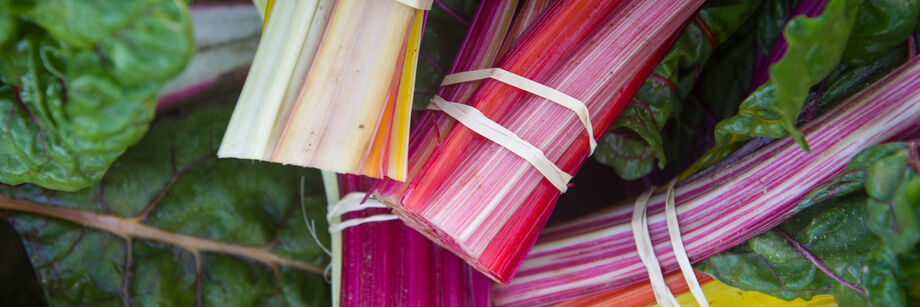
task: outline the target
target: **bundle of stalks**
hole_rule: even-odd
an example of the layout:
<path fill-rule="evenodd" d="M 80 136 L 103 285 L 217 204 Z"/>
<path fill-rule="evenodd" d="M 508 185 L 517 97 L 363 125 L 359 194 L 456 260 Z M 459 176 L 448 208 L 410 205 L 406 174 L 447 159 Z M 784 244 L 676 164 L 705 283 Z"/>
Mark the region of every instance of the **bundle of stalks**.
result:
<path fill-rule="evenodd" d="M 276 0 L 266 2 L 264 30 L 254 61 L 218 153 L 219 157 L 262 160 L 380 178 L 386 176 L 400 181 L 405 177 L 409 122 L 418 52 L 426 11 L 394 0 L 340 1 L 324 0 L 310 1 Z"/>
<path fill-rule="evenodd" d="M 550 88 L 550 96 L 564 96 L 584 103 L 587 112 L 578 112 L 537 95 L 493 79 L 449 85 L 442 88 L 438 96 L 457 103 L 446 105 L 468 110 L 472 106 L 485 117 L 536 149 L 557 171 L 553 173 L 527 162 L 535 157 L 519 155 L 438 111 L 429 111 L 417 123 L 410 139 L 410 157 L 406 181 L 387 180 L 377 185 L 374 196 L 388 204 L 409 225 L 458 255 L 496 281 L 503 283 L 510 279 L 542 229 L 569 176 L 576 171 L 593 149 L 593 141 L 607 129 L 648 75 L 686 21 L 703 2 L 698 0 L 650 1 L 646 0 L 598 1 L 557 1 L 545 9 L 519 37 L 504 36 L 465 44 L 469 49 L 461 49 L 458 58 L 475 57 L 476 52 L 499 52 L 506 41 L 513 41 L 508 51 L 491 64 L 451 69 L 451 73 L 494 67 Z M 479 18 L 472 23 L 488 22 L 490 18 Z M 490 47 L 472 48 L 472 44 L 484 44 Z M 483 6 L 499 4 L 483 2 Z M 559 177 L 551 182 L 547 177 Z"/>

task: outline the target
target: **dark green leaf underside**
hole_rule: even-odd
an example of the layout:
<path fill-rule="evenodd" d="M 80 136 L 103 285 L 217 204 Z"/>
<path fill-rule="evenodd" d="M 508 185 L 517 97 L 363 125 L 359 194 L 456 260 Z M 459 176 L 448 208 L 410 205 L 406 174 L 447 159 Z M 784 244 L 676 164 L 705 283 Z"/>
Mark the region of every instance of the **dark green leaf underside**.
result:
<path fill-rule="evenodd" d="M 133 218 L 145 226 L 164 231 L 167 235 L 198 239 L 225 247 L 251 247 L 289 263 L 266 261 L 207 247 L 202 243 L 180 244 L 176 240 L 138 234 L 124 227 L 98 229 L 89 218 L 89 227 L 50 217 L 39 208 L 38 214 L 7 213 L 21 236 L 50 303 L 54 305 L 102 305 L 188 306 L 198 303 L 213 306 L 322 306 L 328 303 L 328 289 L 320 273 L 327 259 L 307 230 L 301 213 L 300 180 L 306 178 L 305 199 L 306 215 L 316 220 L 320 238 L 325 238 L 324 203 L 316 171 L 271 164 L 237 160 L 218 160 L 214 154 L 230 113 L 229 107 L 214 106 L 188 111 L 157 121 L 146 138 L 121 157 L 98 185 L 78 192 L 57 192 L 30 185 L 14 187 L 0 185 L 0 194 L 46 208 L 67 208 L 131 222 Z M 0 209 L 10 207 L 0 198 Z"/>

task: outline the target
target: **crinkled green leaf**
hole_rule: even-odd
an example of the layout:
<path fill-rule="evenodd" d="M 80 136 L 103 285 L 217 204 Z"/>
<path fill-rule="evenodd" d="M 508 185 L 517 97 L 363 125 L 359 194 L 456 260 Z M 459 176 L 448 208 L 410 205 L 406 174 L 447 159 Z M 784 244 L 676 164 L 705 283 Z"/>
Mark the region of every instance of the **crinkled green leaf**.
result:
<path fill-rule="evenodd" d="M 868 202 L 869 218 L 869 228 L 879 235 L 891 248 L 895 254 L 904 254 L 913 250 L 920 241 L 920 175 L 920 162 L 917 157 L 917 143 L 894 143 L 889 145 L 894 152 L 880 159 L 873 161 L 866 169 L 866 191 L 870 198 Z"/>
<path fill-rule="evenodd" d="M 598 144 L 594 157 L 600 163 L 613 167 L 619 176 L 625 179 L 634 179 L 642 176 L 652 171 L 655 166 L 655 159 L 663 159 L 663 152 L 659 153 L 656 149 L 664 150 L 660 134 L 650 130 L 648 126 L 644 125 L 637 120 L 623 120 L 623 114 L 617 120 L 622 128 L 634 129 L 639 135 L 635 136 L 626 132 L 610 131 L 606 133 Z"/>
<path fill-rule="evenodd" d="M 713 52 L 712 59 L 704 67 L 699 84 L 693 94 L 705 103 L 716 120 L 724 119 L 736 114 L 739 103 L 749 94 L 753 68 L 755 64 L 755 56 L 752 52 L 755 48 L 754 31 L 741 29 L 738 34 L 727 41 Z M 769 0 L 765 3 L 780 0 Z"/>
<path fill-rule="evenodd" d="M 867 171 L 872 165 L 878 161 L 883 161 L 890 158 L 902 156 L 906 145 L 903 143 L 888 143 L 870 147 L 863 150 L 852 158 L 848 163 L 844 172 L 832 178 L 829 182 L 821 185 L 814 189 L 797 203 L 797 210 L 801 210 L 831 199 L 835 197 L 845 196 L 853 192 L 864 189 L 866 180 Z"/>
<path fill-rule="evenodd" d="M 318 173 L 313 170 L 239 160 L 218 160 L 215 153 L 232 109 L 223 105 L 184 110 L 154 123 L 149 134 L 139 143 L 128 150 L 96 186 L 76 192 L 58 192 L 32 185 L 0 186 L 0 195 L 29 202 L 36 214 L 21 213 L 21 208 L 3 212 L 20 234 L 50 303 L 59 306 L 89 305 L 192 306 L 198 300 L 209 306 L 328 306 L 328 288 L 320 273 L 328 259 L 308 232 L 303 215 L 316 220 L 318 237 L 327 240 L 324 200 Z M 167 235 L 204 240 L 218 247 L 208 249 L 203 243 L 132 234 L 130 228 L 151 227 Z M 233 253 L 231 248 L 251 247 L 281 260 L 273 261 Z M 97 219 L 79 219 L 87 213 L 125 222 L 113 228 L 100 228 Z M 49 214 L 55 208 L 73 209 L 59 219 Z M 11 209 L 9 199 L 0 198 L 0 209 Z M 301 179 L 306 181 L 306 190 L 301 190 Z M 305 204 L 306 212 L 301 211 L 301 201 Z M 90 221 L 81 225 L 71 221 Z"/>
<path fill-rule="evenodd" d="M 868 296 L 869 303 L 874 306 L 907 306 L 905 293 L 898 278 L 898 276 L 901 271 L 899 267 L 899 260 L 890 249 L 885 246 L 881 246 L 866 256 L 867 260 L 863 268 L 865 272 L 863 288 L 865 288 Z"/>
<path fill-rule="evenodd" d="M 73 191 L 90 186 L 98 181 L 119 155 L 143 136 L 153 118 L 157 92 L 167 80 L 181 72 L 194 50 L 190 17 L 185 2 L 177 0 L 115 1 L 71 0 L 37 0 L 15 3 L 0 2 L 0 11 L 16 13 L 18 26 L 6 43 L 0 45 L 0 140 L 0 182 L 9 184 L 34 183 L 51 189 Z"/>
<path fill-rule="evenodd" d="M 895 275 L 899 283 L 900 288 L 904 290 L 906 301 L 909 306 L 916 306 L 920 305 L 920 248 L 914 248 L 911 252 L 902 254 L 897 257 L 897 266 Z M 870 295 L 874 291 L 870 288 Z M 889 273 L 888 275 L 893 275 Z"/>
<path fill-rule="evenodd" d="M 771 66 L 769 70 L 774 89 L 769 89 L 769 85 L 762 86 L 766 92 L 776 92 L 772 104 L 754 94 L 755 99 L 742 102 L 738 115 L 750 114 L 759 120 L 766 121 L 763 125 L 759 122 L 754 125 L 752 136 L 781 137 L 774 130 L 780 127 L 790 134 L 807 151 L 808 147 L 801 133 L 795 126 L 795 122 L 810 88 L 829 74 L 839 62 L 845 44 L 853 27 L 857 7 L 861 0 L 832 0 L 826 4 L 824 11 L 817 18 L 798 17 L 789 21 L 784 30 L 784 35 L 788 45 L 782 58 Z"/>
<path fill-rule="evenodd" d="M 652 76 L 648 78 L 629 104 L 624 109 L 604 137 L 595 154 L 596 159 L 601 163 L 612 166 L 620 177 L 628 180 L 638 178 L 647 174 L 653 169 L 656 159 L 659 168 L 664 168 L 668 161 L 662 136 L 662 131 L 670 118 L 678 117 L 680 101 L 686 97 L 696 80 L 696 67 L 706 62 L 716 44 L 723 42 L 739 27 L 743 24 L 759 5 L 760 1 L 724 0 L 707 2 L 697 15 L 704 25 L 705 29 L 695 22 L 687 26 L 655 69 Z"/>
<path fill-rule="evenodd" d="M 467 26 L 464 22 L 469 23 L 472 19 L 479 1 L 465 0 L 440 1 L 460 17 L 465 20 L 462 22 L 449 14 L 436 4 L 429 13 L 426 22 L 421 46 L 416 78 L 415 96 L 412 102 L 415 109 L 424 109 L 440 86 L 441 81 L 452 63 L 467 31 Z"/>
<path fill-rule="evenodd" d="M 867 0 L 861 4 L 858 10 L 854 27 L 843 55 L 843 62 L 854 65 L 864 65 L 870 63 L 878 57 L 887 54 L 892 49 L 903 42 L 914 30 L 918 22 L 918 16 L 920 16 L 920 0 Z"/>

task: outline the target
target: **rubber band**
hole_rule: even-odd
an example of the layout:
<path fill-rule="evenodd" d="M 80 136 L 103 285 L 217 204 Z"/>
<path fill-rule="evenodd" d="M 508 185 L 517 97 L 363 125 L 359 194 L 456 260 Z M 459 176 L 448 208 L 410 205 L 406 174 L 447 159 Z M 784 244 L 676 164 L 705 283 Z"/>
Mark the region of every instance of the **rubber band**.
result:
<path fill-rule="evenodd" d="M 656 255 L 655 254 L 648 230 L 647 213 L 648 201 L 655 188 L 652 188 L 637 198 L 635 204 L 631 222 L 633 234 L 639 257 L 646 268 L 656 301 L 662 306 L 667 307 L 680 305 L 668 287 L 665 281 Z"/>
<path fill-rule="evenodd" d="M 675 193 L 674 188 L 677 180 L 673 179 L 669 184 L 667 192 L 667 197 L 665 211 L 666 219 L 670 240 L 674 253 L 676 259 L 690 291 L 697 302 L 702 307 L 708 307 L 709 305 L 695 274 L 684 246 L 679 227 L 675 202 Z"/>
<path fill-rule="evenodd" d="M 366 202 L 364 201 L 367 195 L 365 192 L 352 192 L 341 198 L 337 203 L 328 206 L 327 211 L 328 212 L 326 217 L 330 220 L 335 217 L 344 215 L 345 214 L 351 212 L 359 211 L 371 208 L 388 208 L 384 203 L 372 198 L 368 198 Z"/>
<path fill-rule="evenodd" d="M 532 165 L 551 183 L 563 193 L 567 190 L 568 183 L 573 176 L 565 172 L 546 157 L 542 150 L 529 143 L 511 131 L 488 118 L 477 109 L 467 105 L 447 101 L 436 95 L 428 106 L 429 110 L 443 111 L 471 130 L 500 145 L 524 159 Z"/>
<path fill-rule="evenodd" d="M 492 79 L 496 80 L 541 97 L 573 111 L 578 117 L 585 129 L 589 138 L 589 157 L 595 150 L 597 145 L 594 137 L 593 128 L 587 107 L 583 102 L 560 91 L 500 68 L 490 68 L 456 73 L 445 76 L 441 84 L 443 86 L 487 79 Z"/>
<path fill-rule="evenodd" d="M 395 215 L 389 214 L 383 214 L 379 215 L 376 215 L 363 218 L 359 218 L 351 219 L 338 223 L 329 226 L 329 233 L 336 233 L 341 231 L 347 228 L 359 225 L 370 222 L 385 221 L 395 220 L 399 218 Z"/>
<path fill-rule="evenodd" d="M 356 218 L 338 222 L 332 222 L 336 217 L 340 217 L 344 214 L 374 208 L 388 208 L 385 204 L 375 199 L 366 197 L 368 193 L 360 192 L 352 192 L 341 198 L 337 203 L 328 206 L 328 213 L 326 217 L 330 224 L 329 229 L 329 233 L 336 233 L 348 228 L 370 222 L 385 221 L 398 219 L 398 217 L 392 214 L 379 214 L 361 218 Z"/>
<path fill-rule="evenodd" d="M 398 2 L 406 5 L 416 9 L 425 10 L 430 10 L 432 6 L 433 0 L 395 0 Z"/>
<path fill-rule="evenodd" d="M 632 229 L 638 253 L 642 262 L 646 267 L 656 300 L 661 306 L 680 306 L 668 287 L 665 281 L 649 235 L 647 217 L 647 207 L 649 199 L 655 188 L 653 187 L 639 197 L 635 202 L 632 220 Z M 680 232 L 675 201 L 675 187 L 677 180 L 675 179 L 670 182 L 667 190 L 665 206 L 665 213 L 670 242 L 676 258 L 689 289 L 699 306 L 708 307 L 709 305 L 687 255 Z"/>

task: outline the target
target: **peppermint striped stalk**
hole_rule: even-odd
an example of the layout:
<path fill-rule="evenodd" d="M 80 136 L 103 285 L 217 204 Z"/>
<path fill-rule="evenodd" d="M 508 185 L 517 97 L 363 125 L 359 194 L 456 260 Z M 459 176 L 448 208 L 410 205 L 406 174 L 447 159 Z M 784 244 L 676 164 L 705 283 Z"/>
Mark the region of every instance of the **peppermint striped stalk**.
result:
<path fill-rule="evenodd" d="M 692 262 L 701 260 L 739 244 L 774 227 L 795 213 L 796 203 L 809 192 L 842 171 L 853 156 L 866 147 L 917 133 L 920 126 L 920 62 L 916 58 L 901 68 L 807 125 L 802 129 L 812 149 L 811 153 L 802 151 L 791 138 L 785 137 L 729 165 L 704 172 L 676 187 L 677 210 L 685 246 Z M 621 205 L 599 213 L 548 229 L 541 236 L 540 242 L 531 250 L 514 280 L 508 285 L 494 287 L 495 304 L 499 306 L 520 306 L 555 303 L 604 291 L 610 291 L 646 280 L 647 274 L 638 257 L 629 224 L 632 206 Z M 661 191 L 651 198 L 648 209 L 649 231 L 663 271 L 672 272 L 678 269 L 668 237 L 664 214 L 665 192 Z"/>
<path fill-rule="evenodd" d="M 544 225 L 560 192 L 523 159 L 459 125 L 434 126 L 417 125 L 416 134 L 426 136 L 410 149 L 409 175 L 405 183 L 389 180 L 380 185 L 376 191 L 377 197 L 392 207 L 409 225 L 459 255 L 472 265 L 498 282 L 508 282 Z M 671 39 L 701 4 L 703 0 L 636 0 L 614 1 L 588 0 L 584 1 L 560 1 L 551 5 L 495 66 L 557 89 L 586 103 L 592 119 L 594 138 L 606 130 L 666 50 Z M 475 93 L 466 100 L 455 100 L 475 107 L 490 118 L 539 148 L 564 171 L 573 174 L 588 156 L 588 137 L 575 114 L 563 107 L 494 80 L 481 81 Z"/>

